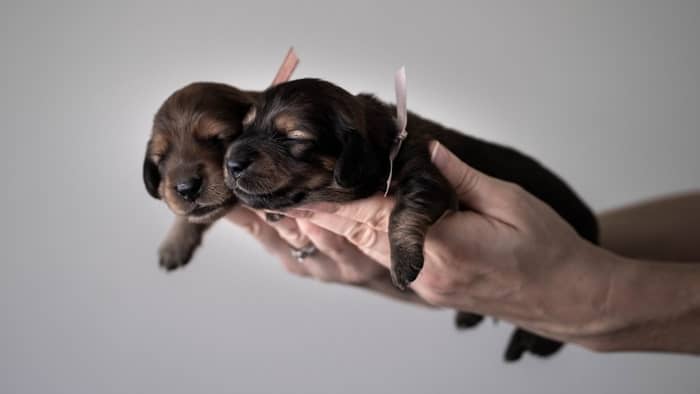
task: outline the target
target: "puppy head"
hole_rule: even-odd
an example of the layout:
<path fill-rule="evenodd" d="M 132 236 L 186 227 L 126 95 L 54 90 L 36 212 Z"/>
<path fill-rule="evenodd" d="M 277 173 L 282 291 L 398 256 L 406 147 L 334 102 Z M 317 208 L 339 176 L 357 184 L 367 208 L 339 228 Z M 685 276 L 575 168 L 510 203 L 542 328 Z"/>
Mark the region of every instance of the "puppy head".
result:
<path fill-rule="evenodd" d="M 320 201 L 345 201 L 365 197 L 378 190 L 386 175 L 388 164 L 388 149 L 370 141 L 367 132 L 364 106 L 356 97 L 330 83 L 314 79 L 302 79 L 275 86 L 265 91 L 259 104 L 252 108 L 244 121 L 244 132 L 228 149 L 224 160 L 226 183 L 240 200 L 254 208 L 279 209 L 307 202 Z"/>
<path fill-rule="evenodd" d="M 219 218 L 236 200 L 229 188 L 225 185 L 222 164 L 226 147 L 241 131 L 243 118 L 253 103 L 254 95 L 223 84 L 211 83 L 193 83 L 173 93 L 162 105 L 155 116 L 151 136 L 147 146 L 143 167 L 143 178 L 147 191 L 155 198 L 163 198 L 171 210 L 178 215 L 185 215 L 193 222 L 206 222 Z"/>

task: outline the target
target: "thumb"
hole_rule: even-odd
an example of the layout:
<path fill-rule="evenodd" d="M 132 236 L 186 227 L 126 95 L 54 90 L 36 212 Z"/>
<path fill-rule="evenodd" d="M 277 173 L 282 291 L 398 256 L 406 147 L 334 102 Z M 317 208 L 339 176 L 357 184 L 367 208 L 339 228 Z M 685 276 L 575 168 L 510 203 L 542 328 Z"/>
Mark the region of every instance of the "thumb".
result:
<path fill-rule="evenodd" d="M 507 202 L 509 183 L 489 176 L 475 169 L 468 165 L 437 141 L 432 141 L 429 147 L 433 164 L 439 169 L 454 189 L 460 201 L 472 209 L 485 214 L 497 214 L 504 206 L 512 205 Z"/>

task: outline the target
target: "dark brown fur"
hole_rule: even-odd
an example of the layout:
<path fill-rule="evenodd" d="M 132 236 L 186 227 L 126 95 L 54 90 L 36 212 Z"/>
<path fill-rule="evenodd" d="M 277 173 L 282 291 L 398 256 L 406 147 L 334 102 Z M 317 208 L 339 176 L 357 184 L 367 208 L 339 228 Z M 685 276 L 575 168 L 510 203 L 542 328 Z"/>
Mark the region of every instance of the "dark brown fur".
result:
<path fill-rule="evenodd" d="M 340 202 L 363 198 L 383 190 L 389 167 L 389 153 L 398 130 L 394 120 L 395 108 L 365 94 L 355 96 L 330 83 L 314 79 L 302 79 L 275 86 L 263 92 L 260 102 L 248 117 L 243 134 L 232 143 L 226 154 L 226 183 L 242 202 L 256 208 L 279 210 L 304 203 L 323 201 Z M 423 245 L 427 229 L 449 209 L 458 207 L 454 192 L 446 180 L 431 162 L 428 150 L 429 140 L 438 140 L 470 165 L 492 176 L 516 183 L 549 204 L 585 238 L 597 242 L 597 224 L 591 212 L 569 187 L 555 175 L 532 159 L 512 149 L 478 140 L 409 113 L 407 130 L 409 134 L 394 164 L 394 180 L 392 188 L 396 204 L 389 221 L 392 269 L 392 277 L 396 285 L 403 289 L 416 278 L 423 265 Z M 561 344 L 517 328 L 505 354 L 507 361 L 518 360 L 525 351 L 544 356 L 557 352 Z M 479 316 L 461 312 L 456 321 L 459 327 L 469 327 L 481 321 Z"/>
<path fill-rule="evenodd" d="M 173 93 L 162 105 L 155 115 L 151 137 L 147 146 L 143 167 L 144 182 L 149 193 L 155 198 L 162 198 L 177 216 L 173 225 L 159 249 L 160 265 L 168 271 L 186 265 L 201 241 L 203 233 L 213 221 L 224 215 L 236 200 L 230 189 L 225 186 L 222 163 L 226 147 L 241 131 L 243 118 L 259 93 L 242 91 L 224 84 L 202 82 L 191 84 Z M 189 195 L 183 195 L 176 187 L 192 179 L 197 180 L 197 188 Z"/>

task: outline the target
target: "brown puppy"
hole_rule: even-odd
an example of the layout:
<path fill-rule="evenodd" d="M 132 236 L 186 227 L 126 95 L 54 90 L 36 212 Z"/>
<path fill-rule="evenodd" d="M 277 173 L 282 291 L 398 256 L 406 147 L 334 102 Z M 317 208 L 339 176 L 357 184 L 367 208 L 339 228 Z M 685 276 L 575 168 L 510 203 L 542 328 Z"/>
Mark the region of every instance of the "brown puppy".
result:
<path fill-rule="evenodd" d="M 187 264 L 202 238 L 203 233 L 213 221 L 224 215 L 236 200 L 230 189 L 225 186 L 222 162 L 226 148 L 241 131 L 243 118 L 259 93 L 242 91 L 227 85 L 216 83 L 201 82 L 188 85 L 172 94 L 162 105 L 154 117 L 152 134 L 147 146 L 143 167 L 143 177 L 146 188 L 151 196 L 158 199 L 162 198 L 176 215 L 176 220 L 159 249 L 160 266 L 168 270 L 172 270 Z"/>
<path fill-rule="evenodd" d="M 279 210 L 304 203 L 323 201 L 340 202 L 366 197 L 384 189 L 389 171 L 389 155 L 398 131 L 394 117 L 395 108 L 365 94 L 355 96 L 330 83 L 314 79 L 302 79 L 271 87 L 262 94 L 260 101 L 246 117 L 243 133 L 229 147 L 225 157 L 226 183 L 243 203 L 255 208 Z M 396 204 L 389 221 L 389 235 L 391 248 L 392 276 L 396 285 L 403 289 L 416 278 L 423 265 L 423 245 L 427 229 L 449 209 L 457 209 L 457 199 L 449 184 L 431 162 L 428 150 L 428 142 L 435 138 L 472 166 L 492 176 L 514 182 L 549 204 L 585 238 L 597 242 L 597 223 L 592 213 L 568 186 L 555 175 L 532 159 L 512 149 L 478 140 L 409 113 L 407 129 L 409 133 L 394 163 L 393 187 Z M 517 328 L 506 351 L 505 358 L 510 361 L 518 360 L 525 351 L 544 356 L 557 352 L 561 344 Z M 480 316 L 461 312 L 456 323 L 463 327 L 474 325 L 481 320 Z"/>

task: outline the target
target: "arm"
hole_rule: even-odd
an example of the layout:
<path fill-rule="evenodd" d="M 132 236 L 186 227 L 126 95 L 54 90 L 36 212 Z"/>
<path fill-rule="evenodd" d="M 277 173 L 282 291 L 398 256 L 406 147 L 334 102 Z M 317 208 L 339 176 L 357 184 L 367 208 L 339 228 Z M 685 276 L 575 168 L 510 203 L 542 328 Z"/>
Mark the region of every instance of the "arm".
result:
<path fill-rule="evenodd" d="M 700 191 L 657 199 L 601 213 L 598 218 L 601 230 L 601 246 L 619 254 L 630 257 L 646 259 L 686 262 L 700 261 Z"/>
<path fill-rule="evenodd" d="M 454 187 L 460 200 L 472 210 L 448 214 L 430 228 L 425 247 L 425 266 L 410 288 L 422 298 L 435 305 L 494 316 L 548 337 L 575 343 L 600 351 L 651 350 L 700 354 L 700 264 L 654 263 L 623 257 L 585 241 L 548 206 L 517 186 L 485 175 L 468 166 L 438 144 L 433 151 L 433 161 Z M 367 200 L 342 204 L 318 204 L 299 210 L 290 210 L 287 214 L 307 220 L 328 231 L 345 237 L 353 245 L 387 268 L 389 263 L 386 219 L 394 204 L 389 199 L 373 197 Z"/>
<path fill-rule="evenodd" d="M 598 335 L 580 338 L 579 343 L 599 351 L 668 351 L 681 353 L 700 354 L 700 264 L 643 261 L 617 256 L 604 251 L 602 259 L 607 259 L 618 267 L 612 281 L 607 306 L 597 319 L 601 325 L 609 328 Z"/>

